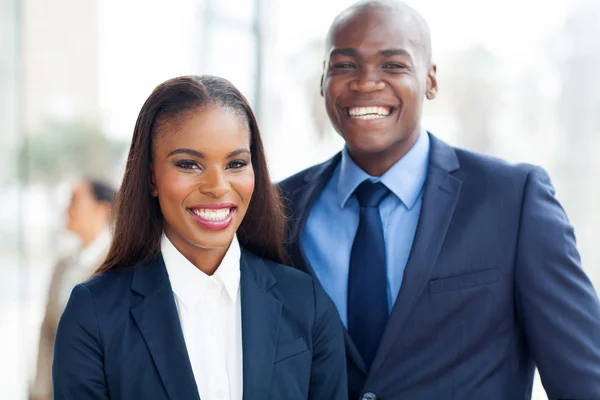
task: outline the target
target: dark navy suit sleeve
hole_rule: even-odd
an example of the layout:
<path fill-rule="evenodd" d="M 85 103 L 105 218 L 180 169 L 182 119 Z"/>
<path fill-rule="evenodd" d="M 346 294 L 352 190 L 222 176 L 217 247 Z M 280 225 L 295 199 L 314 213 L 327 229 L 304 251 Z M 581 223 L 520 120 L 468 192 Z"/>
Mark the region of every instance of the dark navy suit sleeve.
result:
<path fill-rule="evenodd" d="M 313 330 L 313 358 L 310 381 L 309 400 L 348 400 L 347 386 L 345 348 L 342 325 L 334 304 L 320 285 L 313 280 L 315 299 L 315 322 Z"/>
<path fill-rule="evenodd" d="M 93 298 L 88 288 L 80 284 L 74 288 L 59 323 L 57 331 L 53 364 L 53 387 L 55 400 L 105 400 L 109 398 L 106 386 L 103 365 L 103 355 L 100 343 L 98 320 Z"/>
<path fill-rule="evenodd" d="M 550 399 L 600 399 L 600 304 L 596 293 L 590 281 L 582 269 L 573 230 L 564 211 L 554 196 L 554 189 L 546 172 L 540 168 L 535 168 L 530 171 L 524 194 L 519 231 L 515 275 L 517 311 L 529 345 L 539 370 L 544 387 Z"/>

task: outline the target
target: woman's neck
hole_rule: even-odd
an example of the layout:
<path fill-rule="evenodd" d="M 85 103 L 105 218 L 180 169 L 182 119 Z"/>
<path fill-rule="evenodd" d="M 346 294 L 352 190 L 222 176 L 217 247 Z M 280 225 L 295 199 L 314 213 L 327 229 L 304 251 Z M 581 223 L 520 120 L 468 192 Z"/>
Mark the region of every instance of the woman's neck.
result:
<path fill-rule="evenodd" d="M 216 271 L 220 265 L 228 249 L 204 249 L 198 248 L 194 253 L 192 258 L 186 257 L 194 266 L 207 275 L 212 276 Z"/>
<path fill-rule="evenodd" d="M 165 230 L 165 233 L 168 239 L 179 252 L 198 269 L 207 275 L 212 276 L 220 265 L 228 250 L 229 246 L 225 247 L 211 248 L 203 248 L 192 244 L 188 242 L 179 235 L 175 233 Z"/>

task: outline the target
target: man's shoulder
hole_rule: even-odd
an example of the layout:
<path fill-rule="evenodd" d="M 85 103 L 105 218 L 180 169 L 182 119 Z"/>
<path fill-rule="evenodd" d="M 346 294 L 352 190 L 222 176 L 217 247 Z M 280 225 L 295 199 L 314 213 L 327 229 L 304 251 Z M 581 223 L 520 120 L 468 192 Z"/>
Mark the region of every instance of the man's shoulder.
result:
<path fill-rule="evenodd" d="M 505 203 L 511 199 L 518 203 L 523 200 L 524 192 L 532 180 L 538 179 L 549 180 L 548 175 L 544 169 L 534 164 L 521 162 L 511 162 L 505 159 L 447 144 L 434 137 L 434 151 L 431 155 L 430 168 L 443 168 L 443 164 L 435 160 L 436 154 L 443 154 L 447 159 L 450 152 L 455 160 L 456 168 L 449 171 L 451 176 L 461 182 L 463 192 L 472 195 L 496 199 Z"/>
<path fill-rule="evenodd" d="M 311 166 L 300 171 L 277 183 L 278 187 L 285 193 L 289 193 L 305 184 L 308 179 L 318 174 L 326 171 L 337 164 L 341 156 L 341 153 L 337 153 L 336 155 L 321 163 Z"/>
<path fill-rule="evenodd" d="M 461 174 L 474 178 L 497 180 L 504 180 L 524 179 L 533 170 L 540 168 L 530 163 L 513 163 L 499 157 L 463 149 L 458 147 L 454 147 L 459 162 Z"/>
<path fill-rule="evenodd" d="M 319 163 L 318 165 L 314 165 L 292 175 L 277 183 L 278 187 L 282 190 L 286 192 L 292 191 L 296 188 L 301 186 L 305 181 L 305 177 L 313 171 L 318 168 Z"/>

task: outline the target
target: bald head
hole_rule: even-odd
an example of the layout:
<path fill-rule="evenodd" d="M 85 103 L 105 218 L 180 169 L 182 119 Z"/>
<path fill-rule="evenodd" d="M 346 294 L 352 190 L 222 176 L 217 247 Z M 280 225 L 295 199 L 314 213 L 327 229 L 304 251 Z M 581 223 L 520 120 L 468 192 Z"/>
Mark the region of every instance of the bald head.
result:
<path fill-rule="evenodd" d="M 395 0 L 364 0 L 356 3 L 341 12 L 334 20 L 329 29 L 326 39 L 326 53 L 328 54 L 335 45 L 337 36 L 348 26 L 354 24 L 367 24 L 375 19 L 379 19 L 382 23 L 392 24 L 401 28 L 395 33 L 404 35 L 409 42 L 419 51 L 419 58 L 428 66 L 432 61 L 431 38 L 429 27 L 422 15 L 409 5 L 403 2 Z"/>

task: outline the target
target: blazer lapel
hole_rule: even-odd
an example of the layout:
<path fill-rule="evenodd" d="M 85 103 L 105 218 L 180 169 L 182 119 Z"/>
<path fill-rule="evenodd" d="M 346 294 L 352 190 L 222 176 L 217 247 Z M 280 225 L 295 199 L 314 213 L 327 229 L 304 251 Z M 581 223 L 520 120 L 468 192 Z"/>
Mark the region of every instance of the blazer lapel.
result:
<path fill-rule="evenodd" d="M 306 256 L 302 247 L 301 240 L 307 220 L 309 216 L 310 210 L 328 182 L 335 168 L 338 164 L 341 158 L 341 153 L 339 153 L 324 163 L 316 167 L 304 177 L 304 184 L 297 187 L 290 192 L 291 214 L 289 218 L 289 236 L 286 242 L 290 245 L 288 252 L 292 258 L 292 262 L 294 266 L 304 271 L 309 273 L 314 277 L 314 272 Z"/>
<path fill-rule="evenodd" d="M 404 274 L 403 281 L 399 294 L 395 303 L 370 373 L 372 376 L 381 365 L 400 336 L 401 332 L 419 297 L 426 286 L 442 246 L 459 197 L 462 181 L 450 174 L 459 169 L 458 160 L 454 149 L 441 141 L 430 135 L 431 141 L 429 170 L 424 189 L 421 211 L 415 237 L 409 258 Z"/>
<path fill-rule="evenodd" d="M 193 399 L 200 400 L 197 387 L 185 343 L 174 298 L 163 259 L 159 256 L 156 260 L 136 268 L 130 289 L 144 297 L 139 303 L 132 307 L 130 311 L 138 326 L 146 343 L 164 385 L 171 400 L 184 400 Z"/>
<path fill-rule="evenodd" d="M 271 378 L 278 338 L 282 306 L 281 302 L 270 293 L 270 288 L 276 284 L 276 279 L 268 269 L 263 260 L 245 251 L 242 251 L 241 266 L 240 288 L 242 309 L 241 313 L 242 325 L 243 361 L 243 400 L 266 399 L 271 385 Z"/>
<path fill-rule="evenodd" d="M 292 259 L 292 264 L 298 268 L 308 273 L 318 281 L 313 269 L 308 260 L 302 246 L 301 239 L 311 209 L 329 181 L 334 171 L 341 159 L 341 151 L 334 156 L 324 163 L 318 166 L 304 177 L 304 184 L 291 191 L 290 198 L 292 209 L 292 214 L 289 219 L 290 229 L 289 228 L 290 236 L 286 242 L 290 245 L 288 252 Z M 347 355 L 363 373 L 367 373 L 366 366 L 360 354 L 346 329 L 344 329 L 344 333 Z"/>

